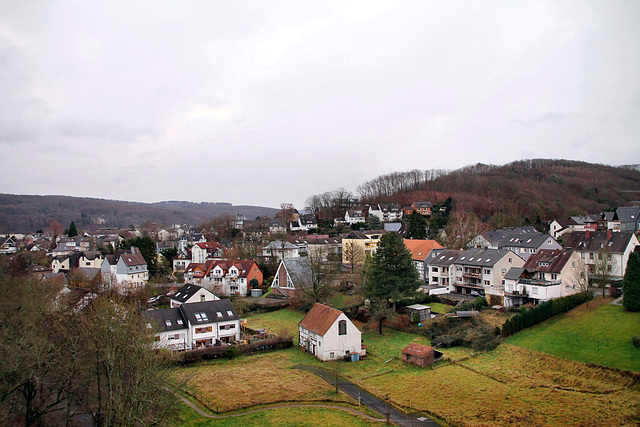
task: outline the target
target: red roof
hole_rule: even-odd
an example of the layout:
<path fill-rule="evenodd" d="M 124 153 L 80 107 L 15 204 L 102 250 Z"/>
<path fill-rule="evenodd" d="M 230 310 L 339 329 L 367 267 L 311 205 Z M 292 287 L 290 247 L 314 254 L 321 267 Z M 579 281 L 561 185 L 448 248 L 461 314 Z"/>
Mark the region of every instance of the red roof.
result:
<path fill-rule="evenodd" d="M 410 239 L 404 239 L 404 243 L 407 248 L 412 254 L 412 259 L 415 260 L 424 261 L 433 249 L 443 249 L 443 246 L 434 240 L 422 240 L 418 239 L 414 240 Z"/>
<path fill-rule="evenodd" d="M 415 343 L 411 343 L 405 347 L 402 351 L 403 354 L 407 354 L 418 357 L 424 357 L 430 353 L 431 353 L 435 350 L 433 348 L 428 346 Z"/>
<path fill-rule="evenodd" d="M 337 309 L 318 303 L 317 302 L 298 325 L 309 331 L 317 334 L 323 337 L 343 312 Z"/>

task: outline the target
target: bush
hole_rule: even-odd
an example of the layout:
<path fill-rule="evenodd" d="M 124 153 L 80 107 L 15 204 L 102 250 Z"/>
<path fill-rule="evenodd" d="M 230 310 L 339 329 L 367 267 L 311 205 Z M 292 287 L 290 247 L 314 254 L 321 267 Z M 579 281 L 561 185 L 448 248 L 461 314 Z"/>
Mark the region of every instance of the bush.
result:
<path fill-rule="evenodd" d="M 460 345 L 471 348 L 477 351 L 486 351 L 495 349 L 500 342 L 499 329 L 492 326 L 479 317 L 468 319 L 441 317 L 436 319 L 424 333 L 431 341 L 432 345 L 436 347 L 451 347 Z"/>
<path fill-rule="evenodd" d="M 234 359 L 239 355 L 239 351 L 237 347 L 233 346 L 228 346 L 225 352 L 225 357 L 229 359 Z"/>
<path fill-rule="evenodd" d="M 632 343 L 634 347 L 639 348 L 640 348 L 640 336 L 633 336 L 632 339 Z"/>
<path fill-rule="evenodd" d="M 459 306 L 452 309 L 451 312 L 462 311 L 480 311 L 489 306 L 485 297 L 478 297 L 473 301 L 464 303 Z"/>

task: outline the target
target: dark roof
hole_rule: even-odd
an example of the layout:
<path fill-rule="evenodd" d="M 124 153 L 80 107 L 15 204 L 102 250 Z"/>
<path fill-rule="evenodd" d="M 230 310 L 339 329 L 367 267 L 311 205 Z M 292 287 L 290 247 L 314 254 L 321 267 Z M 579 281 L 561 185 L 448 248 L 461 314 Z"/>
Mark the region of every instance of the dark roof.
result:
<path fill-rule="evenodd" d="M 238 320 L 239 317 L 228 298 L 220 300 L 200 302 L 186 304 L 182 304 L 179 308 L 182 312 L 183 316 L 193 325 L 221 322 L 234 320 Z M 199 320 L 195 314 L 204 313 L 206 316 L 207 320 Z"/>
<path fill-rule="evenodd" d="M 134 250 L 136 251 L 133 253 L 126 253 L 121 255 L 120 257 L 127 266 L 144 265 L 146 266 L 147 264 L 142 255 L 138 250 Z"/>
<path fill-rule="evenodd" d="M 494 265 L 505 256 L 510 253 L 517 257 L 517 255 L 508 250 L 502 249 L 476 248 L 468 249 L 460 253 L 458 259 L 453 261 L 457 264 L 461 264 L 475 266 L 492 266 Z"/>
<path fill-rule="evenodd" d="M 630 231 L 620 232 L 601 232 L 575 231 L 565 236 L 564 249 L 585 252 L 598 252 L 607 248 L 613 253 L 624 253 L 634 233 Z"/>
<path fill-rule="evenodd" d="M 429 354 L 434 352 L 434 348 L 429 346 L 424 345 L 415 343 L 411 343 L 405 347 L 402 351 L 402 353 L 412 355 L 412 356 L 423 357 L 423 358 Z"/>
<path fill-rule="evenodd" d="M 445 250 L 442 251 L 430 261 L 428 262 L 429 266 L 449 266 L 455 262 L 459 258 L 463 251 L 455 250 Z"/>
<path fill-rule="evenodd" d="M 539 232 L 538 230 L 533 227 L 520 227 L 516 228 L 505 228 L 488 232 L 484 234 L 485 238 L 494 245 L 498 247 L 513 247 L 536 248 L 540 247 L 550 236 Z"/>
<path fill-rule="evenodd" d="M 634 206 L 636 207 L 621 207 L 616 210 L 617 215 L 620 222 L 638 222 L 640 214 L 640 207 Z"/>
<path fill-rule="evenodd" d="M 197 285 L 191 284 L 186 284 L 180 288 L 175 294 L 171 296 L 171 300 L 172 299 L 181 303 L 184 303 L 190 298 L 198 292 L 202 287 Z"/>
<path fill-rule="evenodd" d="M 343 312 L 335 308 L 318 303 L 317 302 L 298 325 L 307 330 L 323 337 Z"/>
<path fill-rule="evenodd" d="M 531 255 L 525 263 L 523 268 L 528 269 L 534 269 L 539 272 L 560 273 L 573 254 L 573 251 L 563 250 L 541 250 L 536 253 Z"/>
<path fill-rule="evenodd" d="M 148 310 L 145 314 L 151 322 L 149 323 L 155 322 L 160 331 L 164 331 L 165 332 L 179 330 L 188 328 L 187 322 L 184 318 L 180 308 L 170 308 L 166 309 Z"/>
<path fill-rule="evenodd" d="M 504 279 L 509 280 L 518 280 L 521 276 L 525 269 L 517 267 L 513 267 L 508 270 L 508 271 L 504 277 Z"/>

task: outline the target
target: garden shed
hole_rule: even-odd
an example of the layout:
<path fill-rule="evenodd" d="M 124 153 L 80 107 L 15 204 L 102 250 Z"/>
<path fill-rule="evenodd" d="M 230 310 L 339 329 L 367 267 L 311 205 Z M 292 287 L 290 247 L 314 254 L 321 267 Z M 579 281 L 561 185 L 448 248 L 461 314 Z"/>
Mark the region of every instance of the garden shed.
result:
<path fill-rule="evenodd" d="M 431 307 L 420 304 L 414 304 L 406 307 L 408 312 L 409 318 L 413 322 L 416 315 L 418 316 L 418 322 L 422 322 L 426 319 L 431 319 Z"/>
<path fill-rule="evenodd" d="M 431 366 L 435 361 L 440 359 L 443 355 L 442 353 L 429 346 L 415 343 L 411 343 L 402 350 L 402 361 L 422 367 Z"/>

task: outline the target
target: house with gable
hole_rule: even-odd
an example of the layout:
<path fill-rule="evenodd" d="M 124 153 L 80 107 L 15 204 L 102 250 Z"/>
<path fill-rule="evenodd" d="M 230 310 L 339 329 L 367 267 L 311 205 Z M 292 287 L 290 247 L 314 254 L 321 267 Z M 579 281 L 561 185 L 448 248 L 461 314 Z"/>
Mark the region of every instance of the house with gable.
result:
<path fill-rule="evenodd" d="M 616 216 L 619 223 L 620 231 L 627 231 L 638 232 L 640 229 L 640 206 L 635 206 L 633 207 L 621 207 L 616 210 Z"/>
<path fill-rule="evenodd" d="M 428 283 L 429 283 L 429 278 L 427 274 L 428 270 L 427 264 L 430 259 L 434 257 L 435 253 L 433 250 L 444 249 L 444 247 L 434 240 L 404 239 L 404 244 L 411 253 L 413 263 L 419 274 L 420 279 Z"/>
<path fill-rule="evenodd" d="M 104 256 L 98 251 L 83 251 L 77 252 L 75 251 L 64 255 L 57 255 L 52 258 L 51 268 L 54 273 L 61 272 L 66 273 L 70 271 L 81 267 L 90 268 L 95 268 L 100 269 L 104 260 Z"/>
<path fill-rule="evenodd" d="M 472 246 L 489 248 L 510 250 L 525 260 L 533 254 L 542 249 L 552 250 L 563 248 L 552 236 L 542 233 L 533 227 L 518 227 L 516 228 L 505 228 L 484 233 L 475 237 L 471 244 Z"/>
<path fill-rule="evenodd" d="M 427 269 L 425 273 L 427 279 L 427 283 L 433 286 L 450 288 L 450 284 L 455 280 L 451 279 L 455 277 L 453 266 L 454 262 L 460 255 L 463 251 L 455 250 L 443 250 L 441 251 L 437 251 L 432 258 L 427 261 Z"/>
<path fill-rule="evenodd" d="M 392 222 L 397 221 L 401 219 L 403 215 L 403 209 L 399 204 L 395 203 L 382 203 L 380 204 L 375 204 L 370 206 L 368 214 L 378 217 L 381 222 Z"/>
<path fill-rule="evenodd" d="M 511 307 L 531 303 L 535 304 L 581 292 L 587 289 L 588 275 L 587 267 L 578 253 L 567 250 L 541 250 L 530 257 L 522 267 L 512 267 L 505 277 L 503 287 L 497 286 L 487 291 L 487 296 L 492 295 L 501 298 L 505 307 Z"/>
<path fill-rule="evenodd" d="M 295 258 L 285 259 L 280 262 L 272 283 L 272 289 L 275 295 L 283 297 L 295 298 L 301 296 L 304 284 L 311 283 L 313 273 L 310 262 L 308 257 Z"/>
<path fill-rule="evenodd" d="M 10 254 L 17 253 L 18 249 L 17 247 L 17 243 L 14 239 L 14 238 L 7 236 L 8 237 L 0 238 L 0 254 Z"/>
<path fill-rule="evenodd" d="M 581 257 L 591 272 L 596 264 L 597 260 L 602 257 L 608 257 L 611 261 L 612 270 L 611 275 L 618 280 L 623 278 L 626 270 L 626 266 L 630 255 L 640 243 L 634 232 L 628 231 L 613 232 L 612 230 L 594 232 L 590 231 L 575 231 L 565 236 L 564 249 L 576 251 Z"/>
<path fill-rule="evenodd" d="M 362 346 L 361 333 L 342 311 L 317 302 L 298 325 L 299 333 L 299 346 L 322 361 L 329 361 L 349 357 L 353 360 L 358 360 L 365 355 L 366 351 Z"/>
<path fill-rule="evenodd" d="M 203 263 L 210 259 L 220 259 L 224 257 L 225 249 L 222 245 L 216 242 L 211 241 L 209 242 L 201 242 L 194 244 L 191 250 L 191 262 L 196 263 Z"/>
<path fill-rule="evenodd" d="M 344 218 L 344 223 L 350 225 L 366 222 L 366 218 L 367 214 L 365 209 L 359 208 L 348 209 L 345 213 Z"/>
<path fill-rule="evenodd" d="M 188 304 L 198 302 L 215 301 L 221 299 L 209 291 L 201 286 L 190 284 L 186 284 L 170 296 L 170 308 L 176 308 L 183 304 Z"/>
<path fill-rule="evenodd" d="M 156 328 L 156 341 L 158 347 L 179 350 L 188 350 L 210 346 L 222 343 L 232 343 L 240 339 L 240 327 L 239 316 L 228 299 L 181 304 L 175 308 L 151 310 L 144 313 L 148 320 L 147 327 L 151 329 Z"/>
<path fill-rule="evenodd" d="M 129 252 L 119 251 L 113 255 L 107 255 L 102 263 L 101 270 L 103 283 L 107 283 L 116 289 L 120 292 L 127 292 L 145 285 L 149 278 L 147 264 L 138 248 L 132 247 Z"/>
<path fill-rule="evenodd" d="M 185 270 L 184 277 L 185 283 L 200 285 L 220 295 L 246 295 L 248 291 L 251 280 L 256 279 L 260 285 L 263 281 L 263 274 L 255 261 L 251 260 L 208 260 L 204 263 L 191 263 Z"/>
<path fill-rule="evenodd" d="M 425 201 L 416 201 L 418 202 L 413 202 L 411 205 L 411 210 L 417 212 L 422 215 L 427 216 L 431 216 L 432 214 L 433 205 L 429 202 Z"/>

